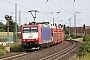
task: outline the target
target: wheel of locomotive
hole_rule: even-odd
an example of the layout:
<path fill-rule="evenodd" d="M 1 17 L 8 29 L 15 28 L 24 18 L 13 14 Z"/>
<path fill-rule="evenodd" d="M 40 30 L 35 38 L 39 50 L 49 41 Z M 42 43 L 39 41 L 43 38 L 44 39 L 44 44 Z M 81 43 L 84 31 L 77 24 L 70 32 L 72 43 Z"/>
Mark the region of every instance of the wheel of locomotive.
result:
<path fill-rule="evenodd" d="M 49 43 L 45 43 L 44 46 L 44 48 L 48 48 L 50 46 Z"/>
<path fill-rule="evenodd" d="M 44 48 L 43 44 L 42 46 L 41 44 L 39 47 L 40 50 Z"/>
<path fill-rule="evenodd" d="M 26 52 L 30 52 L 30 50 L 29 49 L 25 49 Z"/>
<path fill-rule="evenodd" d="M 51 44 L 51 43 L 48 43 L 50 48 Z"/>
<path fill-rule="evenodd" d="M 48 47 L 46 48 L 50 47 L 50 45 L 48 42 L 46 46 Z"/>

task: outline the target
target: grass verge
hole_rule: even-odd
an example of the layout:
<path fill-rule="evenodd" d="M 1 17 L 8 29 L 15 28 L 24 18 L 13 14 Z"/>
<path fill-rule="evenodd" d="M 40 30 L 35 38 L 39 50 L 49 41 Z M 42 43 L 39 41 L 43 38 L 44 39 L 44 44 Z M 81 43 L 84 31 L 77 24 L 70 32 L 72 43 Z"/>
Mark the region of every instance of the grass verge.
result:
<path fill-rule="evenodd" d="M 24 50 L 21 45 L 22 44 L 15 43 L 13 44 L 8 45 L 10 46 L 10 52 L 23 52 Z"/>
<path fill-rule="evenodd" d="M 3 55 L 4 55 L 8 53 L 5 49 L 5 47 L 1 46 L 0 47 L 0 56 Z"/>
<path fill-rule="evenodd" d="M 78 56 L 75 60 L 90 60 L 90 53 L 89 53 L 83 57 L 79 58 Z"/>

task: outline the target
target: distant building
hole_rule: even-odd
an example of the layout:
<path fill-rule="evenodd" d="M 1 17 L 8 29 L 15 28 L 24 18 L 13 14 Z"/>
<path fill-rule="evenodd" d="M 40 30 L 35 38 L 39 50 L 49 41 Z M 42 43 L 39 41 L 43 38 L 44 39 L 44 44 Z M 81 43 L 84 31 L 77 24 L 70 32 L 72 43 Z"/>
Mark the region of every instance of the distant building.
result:
<path fill-rule="evenodd" d="M 90 26 L 86 26 L 85 28 L 85 32 L 83 28 L 84 27 L 76 27 L 76 34 L 90 34 Z M 69 30 L 70 28 L 69 32 L 70 34 L 74 33 L 74 27 L 70 27 Z"/>

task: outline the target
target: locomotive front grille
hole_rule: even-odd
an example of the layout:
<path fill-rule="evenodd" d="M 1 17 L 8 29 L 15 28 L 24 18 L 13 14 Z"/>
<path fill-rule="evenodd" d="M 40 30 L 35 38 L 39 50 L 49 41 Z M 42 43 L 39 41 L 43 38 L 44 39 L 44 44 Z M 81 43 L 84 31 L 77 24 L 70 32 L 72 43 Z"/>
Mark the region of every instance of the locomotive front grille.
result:
<path fill-rule="evenodd" d="M 27 48 L 37 47 L 38 45 L 38 43 L 36 42 L 23 42 L 22 45 L 22 47 Z"/>

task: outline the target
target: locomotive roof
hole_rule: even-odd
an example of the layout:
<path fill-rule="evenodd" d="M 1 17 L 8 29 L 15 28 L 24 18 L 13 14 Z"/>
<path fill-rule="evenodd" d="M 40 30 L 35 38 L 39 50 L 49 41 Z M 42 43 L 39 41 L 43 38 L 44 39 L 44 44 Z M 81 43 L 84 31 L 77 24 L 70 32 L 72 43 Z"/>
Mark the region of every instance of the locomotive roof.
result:
<path fill-rule="evenodd" d="M 49 24 L 49 22 L 29 22 L 29 24 Z"/>
<path fill-rule="evenodd" d="M 29 22 L 29 24 L 24 24 L 27 25 L 36 25 L 41 24 L 43 28 L 44 27 L 53 28 L 56 28 L 55 24 L 51 24 L 48 22 Z"/>

